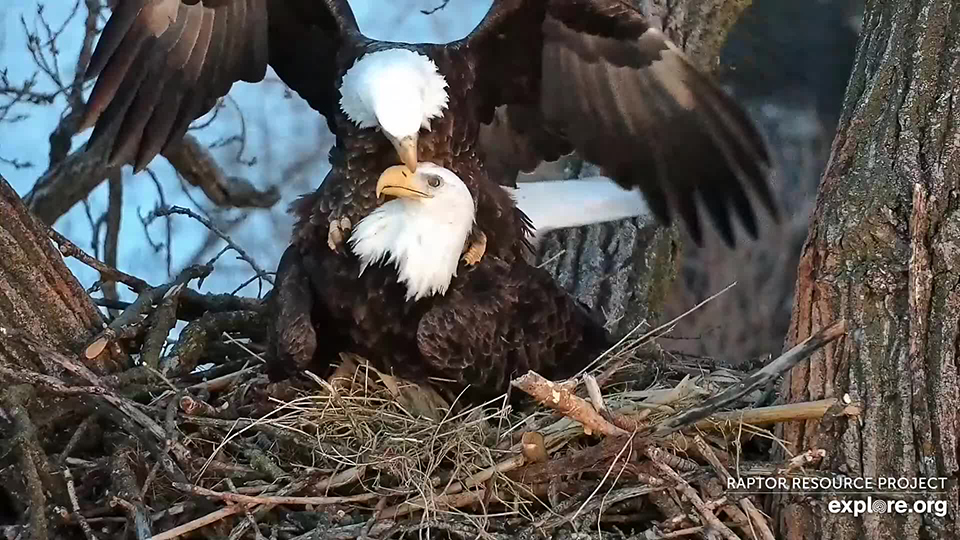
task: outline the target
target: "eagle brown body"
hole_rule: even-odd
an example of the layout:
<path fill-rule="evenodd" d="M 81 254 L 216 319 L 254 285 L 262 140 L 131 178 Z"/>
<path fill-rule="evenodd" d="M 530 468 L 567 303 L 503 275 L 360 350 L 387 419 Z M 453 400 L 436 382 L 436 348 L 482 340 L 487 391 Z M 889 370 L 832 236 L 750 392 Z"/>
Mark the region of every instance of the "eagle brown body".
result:
<path fill-rule="evenodd" d="M 340 351 L 351 351 L 368 359 L 379 369 L 413 381 L 426 382 L 449 390 L 455 396 L 465 390 L 463 397 L 469 403 L 483 402 L 507 391 L 510 379 L 531 369 L 555 379 L 573 376 L 612 344 L 602 326 L 583 306 L 556 285 L 549 273 L 521 262 L 511 264 L 494 255 L 485 255 L 477 265 L 462 268 L 445 294 L 408 302 L 393 265 L 373 266 L 361 274 L 357 259 L 339 256 L 326 249 L 301 250 L 291 245 L 281 259 L 278 275 L 283 275 L 271 303 L 271 315 L 285 324 L 271 325 L 272 362 L 268 363 L 270 378 L 277 381 L 305 368 L 325 376 L 336 363 Z"/>
<path fill-rule="evenodd" d="M 482 393 L 503 392 L 509 374 L 531 368 L 553 377 L 575 372 L 608 345 L 600 326 L 543 272 L 528 265 L 522 257 L 530 225 L 501 185 L 514 185 L 517 173 L 576 150 L 623 187 L 642 189 L 655 215 L 666 224 L 678 213 L 699 242 L 698 198 L 727 242 L 733 242 L 731 214 L 737 216 L 749 234 L 756 236 L 756 221 L 748 190 L 775 216 L 776 212 L 767 182 L 770 160 L 761 138 L 743 112 L 633 7 L 621 0 L 497 0 L 480 25 L 464 39 L 446 45 L 379 42 L 363 37 L 345 0 L 121 0 L 105 28 L 87 73 L 99 76 L 82 124 L 96 126 L 91 142 L 108 138 L 112 161 L 142 168 L 165 147 L 183 136 L 190 122 L 209 110 L 236 80 L 261 81 L 268 62 L 284 82 L 325 117 L 337 140 L 330 156 L 331 171 L 318 189 L 294 204 L 298 220 L 291 244 L 280 263 L 273 300 L 273 374 L 332 361 L 339 350 L 352 349 L 407 377 L 437 376 L 471 384 Z M 380 130 L 357 127 L 340 108 L 340 86 L 345 72 L 366 54 L 390 48 L 405 48 L 429 57 L 446 80 L 449 101 L 444 114 L 419 133 L 418 158 L 450 169 L 462 179 L 476 201 L 476 229 L 487 237 L 486 255 L 477 266 L 461 269 L 446 294 L 408 302 L 390 265 L 370 267 L 361 276 L 357 258 L 327 248 L 329 225 L 346 217 L 353 225 L 377 206 L 375 186 L 382 170 L 399 162 L 397 152 Z"/>

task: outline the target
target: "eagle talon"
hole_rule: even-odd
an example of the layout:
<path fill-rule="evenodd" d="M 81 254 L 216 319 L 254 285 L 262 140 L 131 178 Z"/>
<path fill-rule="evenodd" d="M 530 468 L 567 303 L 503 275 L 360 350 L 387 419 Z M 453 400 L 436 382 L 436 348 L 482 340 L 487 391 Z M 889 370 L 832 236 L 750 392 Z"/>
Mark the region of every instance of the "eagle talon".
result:
<path fill-rule="evenodd" d="M 334 219 L 330 221 L 327 241 L 328 241 L 328 247 L 333 251 L 337 253 L 342 253 L 341 249 L 345 240 L 349 236 L 348 234 L 352 227 L 352 224 L 349 218 L 345 217 L 338 219 Z"/>
<path fill-rule="evenodd" d="M 475 265 L 480 261 L 485 253 L 487 240 L 486 235 L 481 231 L 477 231 L 474 236 L 474 240 L 468 240 L 468 242 L 465 246 L 465 250 L 462 256 L 462 260 L 468 265 Z"/>

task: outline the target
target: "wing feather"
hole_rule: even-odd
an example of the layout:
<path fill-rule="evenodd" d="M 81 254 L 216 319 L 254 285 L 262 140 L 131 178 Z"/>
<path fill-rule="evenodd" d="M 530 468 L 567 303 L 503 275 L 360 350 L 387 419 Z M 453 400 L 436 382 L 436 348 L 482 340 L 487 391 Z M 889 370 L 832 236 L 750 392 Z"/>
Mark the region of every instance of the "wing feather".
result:
<path fill-rule="evenodd" d="M 558 285 L 546 271 L 522 263 L 508 264 L 494 257 L 486 257 L 470 271 L 469 280 L 463 281 L 435 303 L 419 322 L 417 334 L 418 347 L 431 374 L 436 377 L 474 385 L 466 391 L 472 402 L 490 399 L 507 390 L 511 379 L 532 370 L 554 380 L 572 376 L 612 343 L 601 324 L 580 304 Z"/>
<path fill-rule="evenodd" d="M 535 134 L 527 123 L 511 134 L 522 142 L 506 143 L 499 128 L 500 141 L 489 143 L 495 137 L 484 137 L 481 149 L 485 159 L 510 172 L 529 169 L 531 164 L 555 154 L 566 143 L 622 186 L 640 188 L 658 219 L 669 224 L 678 213 L 698 244 L 702 238 L 698 199 L 725 242 L 733 244 L 733 218 L 739 219 L 747 233 L 756 237 L 757 222 L 750 196 L 751 192 L 775 220 L 779 214 L 768 183 L 772 164 L 763 139 L 742 108 L 707 75 L 698 71 L 681 52 L 630 3 L 617 0 L 496 0 L 486 18 L 464 42 L 476 55 L 477 86 L 482 94 L 480 121 L 494 123 L 503 117 L 512 119 L 510 108 L 538 106 L 543 130 Z"/>
<path fill-rule="evenodd" d="M 334 82 L 337 52 L 345 38 L 362 38 L 347 0 L 120 0 L 103 30 L 85 76 L 98 78 L 80 122 L 80 130 L 96 125 L 89 145 L 104 144 L 113 165 L 132 161 L 136 170 L 142 169 L 159 153 L 182 138 L 192 122 L 210 110 L 238 81 L 257 82 L 264 79 L 268 63 L 272 63 L 283 81 L 329 119 L 336 106 Z"/>
<path fill-rule="evenodd" d="M 191 122 L 206 112 L 239 80 L 254 82 L 262 80 L 266 69 L 268 53 L 265 49 L 267 26 L 267 5 L 265 0 L 209 0 L 189 2 L 178 0 L 127 0 L 118 3 L 96 47 L 86 74 L 97 79 L 81 123 L 83 129 L 96 123 L 91 145 L 103 138 L 112 138 L 109 144 L 110 163 L 116 164 L 133 161 L 136 169 L 141 169 L 172 140 L 182 136 Z"/>
<path fill-rule="evenodd" d="M 130 106 L 127 111 L 117 111 L 122 113 L 120 130 L 110 158 L 115 160 L 120 156 L 133 157 L 141 141 L 144 130 L 157 104 L 161 100 L 169 72 L 162 72 L 149 78 L 144 77 Z M 195 28 L 191 28 L 192 19 L 187 13 L 176 21 L 160 39 L 174 41 L 169 48 L 158 43 L 155 51 L 171 50 L 165 58 L 156 58 L 156 52 L 154 56 L 156 61 L 175 65 L 182 64 L 187 52 L 192 48 L 192 43 L 195 39 Z M 131 77 L 127 84 L 135 80 Z"/>
<path fill-rule="evenodd" d="M 237 77 L 241 80 L 248 82 L 262 81 L 265 76 L 269 58 L 268 27 L 266 0 L 246 0 L 243 36 L 247 38 L 241 42 L 246 51 L 241 56 L 249 60 L 237 63 L 239 70 Z"/>

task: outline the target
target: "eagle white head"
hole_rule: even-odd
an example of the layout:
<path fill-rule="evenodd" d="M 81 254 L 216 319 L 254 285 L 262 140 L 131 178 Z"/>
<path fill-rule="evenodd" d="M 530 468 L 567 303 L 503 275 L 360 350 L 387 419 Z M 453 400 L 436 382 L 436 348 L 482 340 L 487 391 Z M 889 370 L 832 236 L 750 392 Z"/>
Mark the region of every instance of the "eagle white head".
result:
<path fill-rule="evenodd" d="M 370 265 L 385 261 L 396 265 L 399 281 L 407 286 L 406 298 L 416 300 L 435 294 L 444 294 L 455 276 L 467 238 L 474 224 L 475 216 L 475 203 L 470 191 L 455 173 L 432 163 L 424 162 L 413 172 L 401 165 L 388 168 L 380 177 L 377 186 L 377 195 L 387 195 L 395 197 L 381 205 L 355 226 L 348 241 L 351 249 L 361 260 L 361 274 Z"/>
<path fill-rule="evenodd" d="M 364 55 L 345 73 L 342 81 L 340 106 L 349 119 L 361 128 L 379 127 L 394 146 L 404 164 L 413 172 L 417 167 L 417 147 L 418 133 L 421 128 L 430 129 L 430 121 L 442 115 L 448 103 L 447 83 L 434 62 L 426 56 L 410 50 L 397 48 L 378 51 Z"/>

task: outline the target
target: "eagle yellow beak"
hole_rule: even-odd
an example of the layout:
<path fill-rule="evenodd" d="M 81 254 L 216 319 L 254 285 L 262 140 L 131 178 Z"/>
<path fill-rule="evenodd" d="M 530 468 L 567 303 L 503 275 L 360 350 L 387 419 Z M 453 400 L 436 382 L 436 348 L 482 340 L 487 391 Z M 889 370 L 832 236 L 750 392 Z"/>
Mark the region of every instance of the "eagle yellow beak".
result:
<path fill-rule="evenodd" d="M 388 168 L 380 175 L 376 188 L 376 196 L 387 195 L 405 198 L 421 199 L 434 197 L 427 191 L 427 187 L 421 176 L 411 171 L 406 165 L 397 165 Z"/>
<path fill-rule="evenodd" d="M 403 163 L 410 171 L 415 172 L 417 168 L 418 160 L 418 133 L 413 133 L 415 134 L 400 138 L 388 137 L 393 145 Z"/>

